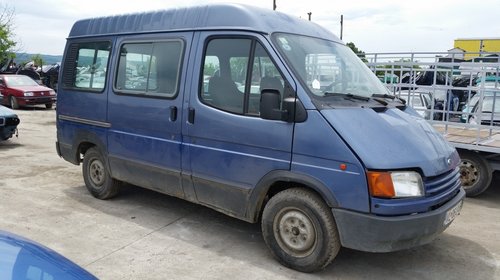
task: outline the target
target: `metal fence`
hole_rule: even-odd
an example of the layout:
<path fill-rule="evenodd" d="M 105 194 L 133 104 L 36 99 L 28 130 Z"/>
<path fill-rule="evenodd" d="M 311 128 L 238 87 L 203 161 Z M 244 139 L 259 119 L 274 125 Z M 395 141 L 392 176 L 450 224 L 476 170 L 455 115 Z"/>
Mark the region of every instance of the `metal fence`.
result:
<path fill-rule="evenodd" d="M 379 79 L 386 84 L 391 92 L 403 99 L 447 138 L 455 147 L 496 153 L 500 153 L 500 53 L 474 53 L 478 57 L 468 60 L 463 59 L 464 53 L 368 53 L 362 58 Z"/>

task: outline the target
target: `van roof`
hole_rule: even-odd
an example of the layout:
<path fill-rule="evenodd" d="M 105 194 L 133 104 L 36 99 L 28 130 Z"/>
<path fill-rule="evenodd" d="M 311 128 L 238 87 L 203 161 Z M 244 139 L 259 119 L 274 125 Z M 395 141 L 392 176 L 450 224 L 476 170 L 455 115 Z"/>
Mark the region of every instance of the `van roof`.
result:
<path fill-rule="evenodd" d="M 274 32 L 282 32 L 300 34 L 340 41 L 334 34 L 322 27 L 312 22 L 272 10 L 240 4 L 214 4 L 208 5 L 131 14 L 95 18 L 80 20 L 75 23 L 70 31 L 69 38 L 120 34 L 149 33 L 167 31 L 208 30 L 244 30 L 270 34 Z"/>

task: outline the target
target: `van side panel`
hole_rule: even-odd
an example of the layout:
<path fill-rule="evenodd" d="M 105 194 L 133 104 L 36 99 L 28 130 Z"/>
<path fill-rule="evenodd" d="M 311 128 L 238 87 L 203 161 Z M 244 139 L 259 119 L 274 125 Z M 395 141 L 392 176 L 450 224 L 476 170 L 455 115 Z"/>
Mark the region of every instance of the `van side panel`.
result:
<path fill-rule="evenodd" d="M 274 170 L 290 170 L 292 139 L 294 124 L 281 121 L 264 120 L 257 116 L 242 115 L 221 110 L 211 105 L 202 102 L 200 95 L 204 79 L 201 73 L 205 42 L 210 36 L 222 36 L 226 38 L 241 36 L 256 37 L 255 33 L 223 31 L 216 32 L 200 32 L 200 40 L 197 47 L 196 58 L 193 62 L 192 88 L 189 93 L 189 104 L 184 110 L 186 121 L 183 128 L 186 163 L 183 167 L 183 172 L 190 173 L 197 198 L 199 203 L 210 206 L 230 215 L 242 218 L 246 215 L 246 207 L 249 202 L 251 193 L 262 177 Z M 189 113 L 193 118 L 189 120 Z"/>
<path fill-rule="evenodd" d="M 308 110 L 308 118 L 306 122 L 296 124 L 296 128 L 294 136 L 294 147 L 292 163 L 292 172 L 313 177 L 327 187 L 334 197 L 339 203 L 335 206 L 340 208 L 369 213 L 370 209 L 366 178 L 364 175 L 364 169 L 362 165 L 342 139 L 338 135 L 325 120 L 317 110 Z M 346 169 L 342 171 L 341 164 L 346 164 Z M 321 136 L 317 133 L 321 130 Z"/>
<path fill-rule="evenodd" d="M 111 48 L 113 41 L 113 37 L 99 37 L 82 39 L 68 40 L 62 65 L 60 70 L 57 111 L 57 132 L 59 149 L 63 158 L 75 164 L 79 164 L 80 158 L 78 149 L 81 143 L 98 146 L 105 153 L 107 140 L 106 130 L 110 125 L 107 121 L 107 93 L 106 88 L 109 84 L 109 71 Z"/>
<path fill-rule="evenodd" d="M 181 114 L 185 83 L 185 70 L 187 65 L 189 50 L 193 34 L 189 32 L 181 33 L 166 33 L 151 35 L 127 36 L 118 39 L 113 64 L 116 68 L 120 65 L 126 69 L 114 69 L 113 74 L 117 75 L 109 95 L 109 110 L 108 117 L 111 125 L 108 136 L 109 158 L 112 173 L 114 178 L 165 193 L 178 197 L 184 197 L 180 176 L 181 172 L 181 125 L 182 121 Z M 177 45 L 182 46 L 181 58 L 179 62 L 177 55 L 163 50 L 159 53 L 139 55 L 130 53 L 150 48 L 153 53 L 155 49 L 161 49 L 160 45 Z M 124 76 L 127 80 L 121 85 L 117 84 Z M 147 88 L 142 84 L 149 79 Z M 126 65 L 123 61 L 119 64 L 119 59 L 127 60 Z"/>

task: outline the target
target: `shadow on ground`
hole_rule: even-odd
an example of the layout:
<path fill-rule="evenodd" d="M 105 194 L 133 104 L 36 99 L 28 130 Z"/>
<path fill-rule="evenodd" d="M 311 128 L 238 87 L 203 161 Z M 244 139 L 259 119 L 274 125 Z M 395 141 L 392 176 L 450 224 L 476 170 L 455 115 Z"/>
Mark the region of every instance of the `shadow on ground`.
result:
<path fill-rule="evenodd" d="M 22 144 L 14 142 L 10 140 L 2 140 L 4 141 L 0 141 L 0 150 L 6 150 L 15 149 L 15 148 L 23 146 Z"/>

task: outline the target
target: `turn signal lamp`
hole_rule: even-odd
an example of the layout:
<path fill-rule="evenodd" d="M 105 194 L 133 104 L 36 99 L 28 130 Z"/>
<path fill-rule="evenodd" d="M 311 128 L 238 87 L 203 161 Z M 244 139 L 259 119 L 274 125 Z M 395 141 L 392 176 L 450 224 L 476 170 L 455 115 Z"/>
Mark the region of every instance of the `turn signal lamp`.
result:
<path fill-rule="evenodd" d="M 381 172 L 367 171 L 367 177 L 369 186 L 370 194 L 375 197 L 388 198 L 416 197 L 423 196 L 424 192 L 421 176 L 416 172 L 411 171 L 407 172 Z"/>

